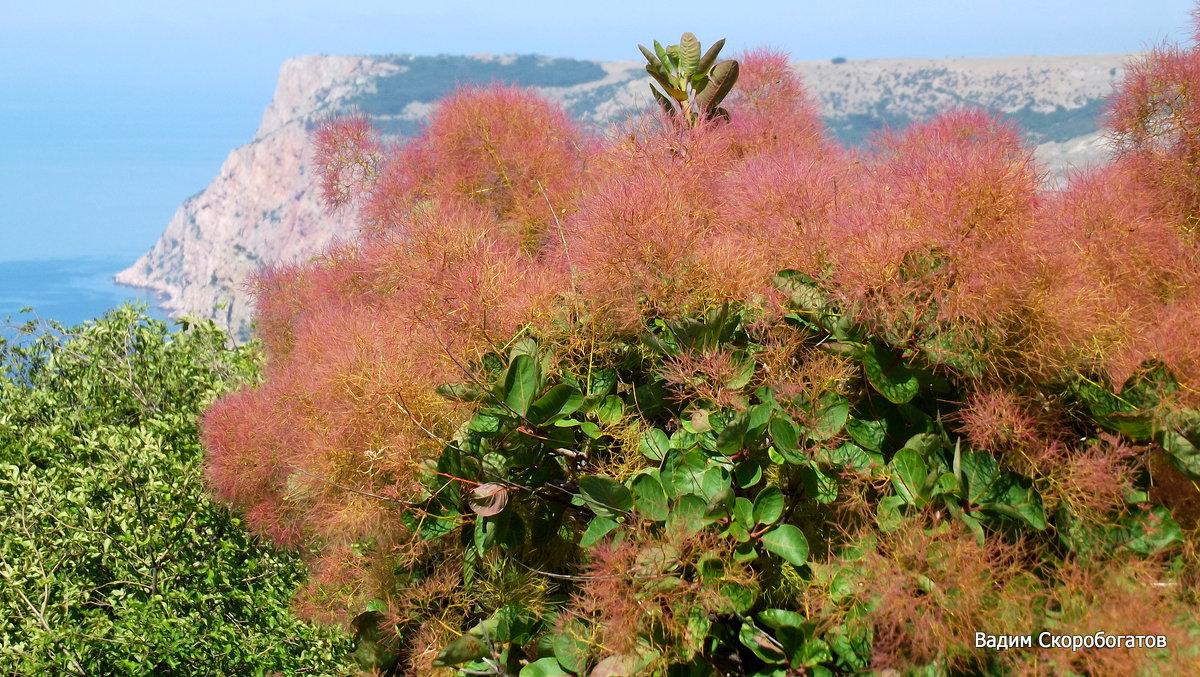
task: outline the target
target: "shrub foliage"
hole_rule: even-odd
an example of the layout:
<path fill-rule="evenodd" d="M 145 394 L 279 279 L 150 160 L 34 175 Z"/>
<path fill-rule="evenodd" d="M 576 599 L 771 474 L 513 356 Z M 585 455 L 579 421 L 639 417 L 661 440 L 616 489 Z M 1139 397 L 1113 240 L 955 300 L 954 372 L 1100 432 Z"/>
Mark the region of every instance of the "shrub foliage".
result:
<path fill-rule="evenodd" d="M 356 121 L 329 122 L 319 134 L 331 196 L 358 200 L 366 221 L 361 236 L 306 265 L 264 271 L 257 283 L 266 382 L 218 399 L 203 422 L 212 484 L 261 534 L 316 548 L 312 580 L 297 602 L 310 616 L 352 624 L 363 660 L 392 673 L 433 674 L 440 668 L 495 675 L 794 675 L 893 669 L 905 673 L 1194 673 L 1200 467 L 1200 246 L 1195 235 L 1197 50 L 1171 48 L 1148 53 L 1116 95 L 1109 121 L 1116 151 L 1110 163 L 1072 176 L 1066 189 L 1048 189 L 1029 145 L 1014 126 L 977 111 L 954 111 L 848 151 L 830 140 L 784 55 L 762 50 L 739 56 L 738 83 L 716 115 L 647 115 L 593 139 L 533 94 L 499 86 L 461 90 L 439 107 L 422 138 L 386 149 Z M 1044 649 L 999 652 L 977 645 L 975 633 L 1036 636 L 1041 632 L 1163 635 L 1168 648 Z M 683 63 L 699 51 L 691 35 L 655 56 Z"/>
<path fill-rule="evenodd" d="M 207 496 L 196 422 L 198 410 L 231 384 L 248 382 L 258 371 L 252 350 L 226 348 L 227 337 L 208 321 L 174 332 L 128 305 L 75 328 L 30 323 L 17 329 L 12 342 L 0 342 L 0 602 L 0 671 L 8 675 L 240 675 L 291 674 L 314 669 L 330 675 L 344 672 L 345 641 L 325 630 L 300 623 L 289 611 L 289 600 L 305 571 L 297 558 L 249 536 L 240 521 Z"/>

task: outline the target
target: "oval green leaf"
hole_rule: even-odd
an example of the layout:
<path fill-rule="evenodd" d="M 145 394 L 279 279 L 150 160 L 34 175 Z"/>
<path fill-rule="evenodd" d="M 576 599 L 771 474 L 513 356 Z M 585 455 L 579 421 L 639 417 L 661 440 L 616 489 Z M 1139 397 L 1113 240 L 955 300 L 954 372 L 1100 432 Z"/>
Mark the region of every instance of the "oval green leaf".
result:
<path fill-rule="evenodd" d="M 630 486 L 634 503 L 634 508 L 645 518 L 654 521 L 665 521 L 669 515 L 670 511 L 667 495 L 659 480 L 649 475 L 637 475 L 631 482 Z"/>
<path fill-rule="evenodd" d="M 579 481 L 579 488 L 580 494 L 587 506 L 600 516 L 612 517 L 619 513 L 630 511 L 633 507 L 633 497 L 630 491 L 622 484 L 611 478 L 600 475 L 589 475 L 582 477 Z"/>
<path fill-rule="evenodd" d="M 864 368 L 869 382 L 877 391 L 890 401 L 897 404 L 908 402 L 914 398 L 919 390 L 919 381 L 915 373 L 889 349 L 873 341 L 867 346 L 863 359 Z"/>
<path fill-rule="evenodd" d="M 661 461 L 670 449 L 670 442 L 665 432 L 655 427 L 643 434 L 641 438 L 640 450 L 645 457 L 654 461 Z"/>
<path fill-rule="evenodd" d="M 828 393 L 821 398 L 816 409 L 814 419 L 806 432 L 808 438 L 814 441 L 822 441 L 832 438 L 842 430 L 848 420 L 850 407 L 847 398 L 837 393 Z"/>
<path fill-rule="evenodd" d="M 531 404 L 528 410 L 527 417 L 531 422 L 538 424 L 547 422 L 554 418 L 568 415 L 577 410 L 583 403 L 584 399 L 582 393 L 572 385 L 560 384 L 553 387 Z"/>
<path fill-rule="evenodd" d="M 890 464 L 892 471 L 891 480 L 896 493 L 907 503 L 919 508 L 924 506 L 925 501 L 921 494 L 921 489 L 926 479 L 928 471 L 925 463 L 917 451 L 907 447 L 897 452 Z"/>
<path fill-rule="evenodd" d="M 528 664 L 521 669 L 518 677 L 569 677 L 569 673 L 565 672 L 559 664 L 557 659 L 553 657 L 546 657 Z"/>
<path fill-rule="evenodd" d="M 465 634 L 450 643 L 442 651 L 432 662 L 433 667 L 450 667 L 481 658 L 487 654 L 487 648 L 484 640 L 470 634 Z"/>
<path fill-rule="evenodd" d="M 790 524 L 782 524 L 763 534 L 761 541 L 763 546 L 767 551 L 777 555 L 793 565 L 798 567 L 803 565 L 809 552 L 809 545 L 806 538 L 800 529 Z"/>
<path fill-rule="evenodd" d="M 778 487 L 769 486 L 759 493 L 753 504 L 753 521 L 757 524 L 762 524 L 766 525 L 773 524 L 782 516 L 785 500 L 782 492 Z"/>
<path fill-rule="evenodd" d="M 535 360 L 527 354 L 520 354 L 515 356 L 509 366 L 504 385 L 505 393 L 504 402 L 520 416 L 525 416 L 534 400 L 537 389 L 537 366 Z"/>
<path fill-rule="evenodd" d="M 781 414 L 773 417 L 769 424 L 769 430 L 775 449 L 788 463 L 799 464 L 807 460 L 799 451 L 799 437 L 796 425 L 788 418 Z"/>

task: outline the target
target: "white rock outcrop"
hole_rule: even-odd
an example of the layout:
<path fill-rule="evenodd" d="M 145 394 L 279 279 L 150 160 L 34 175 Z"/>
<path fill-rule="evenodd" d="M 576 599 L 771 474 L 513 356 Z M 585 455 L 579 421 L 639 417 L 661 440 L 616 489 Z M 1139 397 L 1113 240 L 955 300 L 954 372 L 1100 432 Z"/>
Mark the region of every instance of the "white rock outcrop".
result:
<path fill-rule="evenodd" d="M 131 267 L 115 276 L 118 283 L 152 289 L 162 297 L 162 305 L 174 315 L 193 314 L 214 319 L 241 340 L 248 339 L 253 309 L 245 284 L 253 272 L 264 265 L 301 261 L 324 249 L 334 238 L 350 234 L 354 226 L 352 213 L 330 214 L 322 204 L 312 176 L 312 148 L 308 137 L 311 123 L 331 111 L 352 94 L 369 85 L 370 79 L 394 67 L 365 57 L 314 57 L 289 60 L 282 69 L 276 93 L 252 142 L 232 151 L 210 186 L 182 203 L 158 242 Z"/>

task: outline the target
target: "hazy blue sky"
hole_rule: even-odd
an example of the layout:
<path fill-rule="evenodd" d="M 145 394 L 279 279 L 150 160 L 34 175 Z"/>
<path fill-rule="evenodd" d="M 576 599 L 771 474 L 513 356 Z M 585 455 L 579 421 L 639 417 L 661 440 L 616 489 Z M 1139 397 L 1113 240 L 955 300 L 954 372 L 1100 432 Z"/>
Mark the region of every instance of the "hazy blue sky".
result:
<path fill-rule="evenodd" d="M 1186 38 L 1192 0 L 890 0 L 627 2 L 592 2 L 577 8 L 572 2 L 340 1 L 350 9 L 334 9 L 335 2 L 220 0 L 186 3 L 117 0 L 53 1 L 4 0 L 0 8 L 0 236 L 0 260 L 94 253 L 132 257 L 152 244 L 180 202 L 209 183 L 230 148 L 249 141 L 271 96 L 279 66 L 289 57 L 313 53 L 530 53 L 610 60 L 639 58 L 636 43 L 673 40 L 689 29 L 707 43 L 724 36 L 732 49 L 765 44 L 789 51 L 795 59 L 1109 53 L 1133 52 L 1167 38 Z"/>

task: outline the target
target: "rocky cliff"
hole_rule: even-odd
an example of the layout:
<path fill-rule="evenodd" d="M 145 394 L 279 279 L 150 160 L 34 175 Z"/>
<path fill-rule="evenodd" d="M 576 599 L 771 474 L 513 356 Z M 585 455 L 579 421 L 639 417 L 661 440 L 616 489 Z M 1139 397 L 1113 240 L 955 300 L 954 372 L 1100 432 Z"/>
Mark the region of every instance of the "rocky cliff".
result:
<path fill-rule="evenodd" d="M 318 253 L 334 239 L 353 233 L 353 214 L 329 214 L 320 203 L 312 172 L 308 133 L 315 120 L 352 109 L 369 114 L 384 131 L 395 134 L 414 134 L 436 100 L 457 84 L 501 80 L 533 86 L 589 124 L 601 125 L 650 103 L 648 81 L 639 61 L 607 63 L 523 56 L 495 57 L 374 57 L 312 56 L 290 60 L 283 66 L 275 95 L 252 142 L 232 151 L 211 185 L 182 204 L 155 247 L 115 278 L 119 283 L 156 290 L 173 315 L 190 313 L 214 319 L 241 340 L 249 338 L 252 304 L 244 283 L 260 265 L 301 261 Z M 1094 123 L 1125 61 L 1125 56 L 1085 57 L 1018 57 L 1002 59 L 906 59 L 799 63 L 795 65 L 819 103 L 832 132 L 846 143 L 857 143 L 883 125 L 901 126 L 949 107 L 971 105 L 1010 115 L 1029 130 L 1051 172 L 1092 160 L 1104 150 Z"/>

